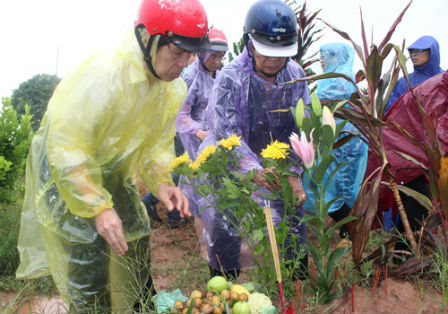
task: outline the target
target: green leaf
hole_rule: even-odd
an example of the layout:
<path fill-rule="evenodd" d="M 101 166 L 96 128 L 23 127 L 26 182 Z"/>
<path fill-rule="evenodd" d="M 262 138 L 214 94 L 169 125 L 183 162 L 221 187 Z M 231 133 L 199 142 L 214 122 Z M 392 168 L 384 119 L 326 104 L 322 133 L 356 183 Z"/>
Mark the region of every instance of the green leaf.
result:
<path fill-rule="evenodd" d="M 330 164 L 334 161 L 334 157 L 331 155 L 326 155 L 319 163 L 319 164 L 315 170 L 315 174 L 314 178 L 316 182 L 322 182 L 324 176 Z"/>
<path fill-rule="evenodd" d="M 311 102 L 313 111 L 316 115 L 316 116 L 320 117 L 322 114 L 322 107 L 319 99 L 316 94 L 313 93 L 311 97 Z"/>
<path fill-rule="evenodd" d="M 320 252 L 319 249 L 310 242 L 307 239 L 307 246 L 310 252 L 313 259 L 313 261 L 317 269 L 321 269 L 322 265 L 322 257 Z"/>
<path fill-rule="evenodd" d="M 321 253 L 325 256 L 327 254 L 332 236 L 331 237 L 326 234 L 325 234 L 323 235 L 322 236 L 320 240 L 319 238 L 319 249 Z"/>
<path fill-rule="evenodd" d="M 305 112 L 303 100 L 304 99 L 300 98 L 297 104 L 295 112 L 295 120 L 298 127 L 299 128 L 301 128 L 303 124 L 303 121 L 305 116 Z"/>
<path fill-rule="evenodd" d="M 258 244 L 255 245 L 255 250 L 256 254 L 259 254 L 260 255 L 264 253 L 265 249 L 264 245 Z"/>
<path fill-rule="evenodd" d="M 418 203 L 424 207 L 430 212 L 433 210 L 432 204 L 430 199 L 425 195 L 410 188 L 402 185 L 397 185 L 397 187 L 400 191 L 409 196 L 410 196 L 415 199 Z"/>
<path fill-rule="evenodd" d="M 261 240 L 265 237 L 265 233 L 263 229 L 257 229 L 252 233 L 252 237 L 255 242 L 257 242 Z"/>
<path fill-rule="evenodd" d="M 345 224 L 349 222 L 357 220 L 358 218 L 354 216 L 348 216 L 337 222 L 326 231 L 329 235 L 334 235 L 335 230 L 339 228 Z"/>
<path fill-rule="evenodd" d="M 346 253 L 350 248 L 348 247 L 340 247 L 335 249 L 334 249 L 330 255 L 330 256 L 327 262 L 327 276 L 330 276 L 332 271 L 336 265 L 336 261 Z"/>
<path fill-rule="evenodd" d="M 367 75 L 367 79 L 369 83 L 369 86 L 373 86 L 375 92 L 377 88 L 378 88 L 380 79 L 381 78 L 383 59 L 379 53 L 377 47 L 374 45 L 372 50 L 370 54 L 367 59 L 367 69 L 366 73 Z"/>
<path fill-rule="evenodd" d="M 323 142 L 326 147 L 331 148 L 333 144 L 335 139 L 335 135 L 331 126 L 327 125 L 323 125 L 321 130 L 322 132 L 322 136 Z"/>
<path fill-rule="evenodd" d="M 228 178 L 224 177 L 222 180 L 225 188 L 225 195 L 232 199 L 240 197 L 239 196 L 239 190 L 237 186 Z"/>

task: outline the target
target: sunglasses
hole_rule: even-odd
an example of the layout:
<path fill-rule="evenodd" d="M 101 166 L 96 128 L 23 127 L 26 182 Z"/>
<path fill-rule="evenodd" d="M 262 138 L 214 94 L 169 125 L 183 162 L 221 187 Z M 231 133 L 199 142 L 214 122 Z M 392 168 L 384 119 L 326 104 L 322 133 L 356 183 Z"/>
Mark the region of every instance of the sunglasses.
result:
<path fill-rule="evenodd" d="M 422 53 L 428 51 L 429 53 L 430 49 L 409 49 L 410 54 L 415 53 Z"/>

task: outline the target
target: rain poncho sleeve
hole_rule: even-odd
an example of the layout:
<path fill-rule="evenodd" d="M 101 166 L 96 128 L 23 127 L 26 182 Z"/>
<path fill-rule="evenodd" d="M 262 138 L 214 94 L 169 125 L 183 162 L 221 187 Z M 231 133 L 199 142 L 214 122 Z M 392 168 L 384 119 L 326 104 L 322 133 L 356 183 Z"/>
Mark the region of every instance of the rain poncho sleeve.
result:
<path fill-rule="evenodd" d="M 345 204 L 350 208 L 353 206 L 361 187 L 367 163 L 367 154 L 368 146 L 358 137 L 354 137 L 340 147 L 333 149 L 333 155 L 335 160 L 327 169 L 323 182 L 328 184 L 325 193 L 325 203 L 337 198 L 331 205 L 328 210 L 330 213 L 338 210 Z M 320 50 L 324 58 L 326 67 L 325 73 L 339 73 L 344 74 L 354 81 L 353 63 L 354 61 L 354 51 L 352 47 L 342 43 L 329 43 L 321 46 Z M 352 83 L 343 78 L 328 78 L 318 80 L 316 94 L 320 100 L 335 99 L 349 99 L 352 93 L 357 92 Z M 314 212 L 316 197 L 314 191 L 317 187 L 312 182 L 306 173 L 303 178 L 303 184 L 307 197 L 304 206 L 307 211 Z M 351 123 L 346 123 L 342 132 L 352 132 L 356 133 L 357 129 Z M 347 163 L 339 169 L 333 176 L 329 182 L 328 180 L 329 176 L 338 165 L 343 162 Z M 339 138 L 346 136 L 347 134 L 342 133 Z M 341 122 L 340 118 L 335 120 L 337 123 Z"/>
<path fill-rule="evenodd" d="M 109 285 L 112 307 L 121 311 L 127 302 L 134 302 L 117 292 L 129 288 L 129 279 L 136 274 L 126 263 L 132 260 L 143 262 L 149 258 L 149 220 L 136 186 L 136 172 L 140 172 L 147 186 L 156 196 L 158 186 L 163 182 L 172 183 L 170 172 L 167 166 L 174 157 L 175 118 L 186 94 L 186 85 L 180 78 L 170 83 L 155 79 L 144 67 L 140 49 L 132 31 L 127 34 L 119 49 L 94 55 L 64 77 L 51 99 L 39 129 L 33 139 L 27 160 L 26 187 L 22 213 L 18 247 L 22 259 L 16 274 L 21 278 L 48 275 L 50 271 L 65 301 L 81 304 L 91 304 L 93 297 L 103 295 Z M 121 220 L 126 240 L 130 248 L 124 257 L 115 256 L 98 234 L 93 217 L 106 208 L 114 208 Z"/>
<path fill-rule="evenodd" d="M 290 60 L 285 67 L 277 74 L 276 81 L 272 83 L 261 78 L 254 70 L 252 60 L 246 49 L 240 56 L 225 67 L 217 77 L 214 84 L 206 112 L 206 118 L 210 128 L 210 133 L 200 147 L 199 151 L 211 144 L 217 144 L 221 139 L 226 138 L 234 134 L 241 137 L 240 141 L 241 145 L 234 147 L 234 151 L 241 156 L 240 171 L 244 173 L 250 170 L 262 170 L 262 164 L 261 150 L 265 148 L 273 139 L 289 144 L 289 137 L 296 127 L 293 116 L 289 110 L 290 106 L 295 106 L 301 97 L 305 103 L 310 103 L 308 87 L 306 82 L 297 82 L 289 85 L 281 83 L 304 77 L 304 72 L 298 64 Z M 202 208 L 201 215 L 204 226 L 204 237 L 207 242 L 208 256 L 210 266 L 216 269 L 230 270 L 251 267 L 253 263 L 252 255 L 244 253 L 246 244 L 242 244 L 239 232 L 232 226 L 231 222 L 215 209 L 210 207 L 207 201 L 201 198 L 200 203 Z M 285 210 L 281 200 L 271 200 L 271 206 L 274 223 L 277 227 L 285 216 Z M 303 241 L 299 239 L 305 236 L 304 224 L 297 222 L 292 233 L 300 235 L 296 244 L 298 248 Z M 253 196 L 260 206 L 264 206 L 262 194 L 268 192 L 266 188 L 262 188 Z M 291 258 L 295 253 L 299 252 L 299 248 L 290 249 L 285 258 Z M 301 206 L 295 216 L 300 218 L 303 214 Z"/>
<path fill-rule="evenodd" d="M 414 66 L 414 71 L 409 75 L 409 79 L 411 87 L 414 87 L 419 84 L 425 81 L 435 75 L 443 72 L 440 66 L 440 52 L 439 45 L 437 41 L 434 37 L 430 36 L 421 36 L 418 40 L 408 47 L 409 50 L 416 49 L 430 49 L 430 59 L 426 64 L 418 66 Z M 394 102 L 395 103 L 408 89 L 406 80 L 403 76 L 397 82 L 386 104 L 385 111 L 386 113 Z"/>

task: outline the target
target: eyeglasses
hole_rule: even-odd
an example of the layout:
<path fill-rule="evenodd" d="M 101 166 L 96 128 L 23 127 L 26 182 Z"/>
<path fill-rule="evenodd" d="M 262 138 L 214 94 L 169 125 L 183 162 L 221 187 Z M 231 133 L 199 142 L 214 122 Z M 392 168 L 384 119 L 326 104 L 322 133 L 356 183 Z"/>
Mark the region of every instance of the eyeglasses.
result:
<path fill-rule="evenodd" d="M 409 49 L 409 52 L 410 54 L 417 53 L 429 52 L 431 50 L 429 49 Z"/>

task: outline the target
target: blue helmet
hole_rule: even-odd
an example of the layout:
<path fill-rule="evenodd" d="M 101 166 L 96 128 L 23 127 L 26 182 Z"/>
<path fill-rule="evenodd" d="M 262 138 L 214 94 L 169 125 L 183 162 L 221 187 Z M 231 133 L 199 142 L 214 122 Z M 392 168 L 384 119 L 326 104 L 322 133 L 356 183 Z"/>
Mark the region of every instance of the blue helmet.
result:
<path fill-rule="evenodd" d="M 297 19 L 291 7 L 280 0 L 259 0 L 251 6 L 246 16 L 244 27 L 244 31 L 245 37 L 251 38 L 257 52 L 265 56 L 280 57 L 287 57 L 297 55 L 298 30 Z"/>

